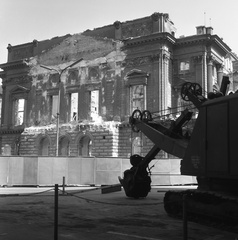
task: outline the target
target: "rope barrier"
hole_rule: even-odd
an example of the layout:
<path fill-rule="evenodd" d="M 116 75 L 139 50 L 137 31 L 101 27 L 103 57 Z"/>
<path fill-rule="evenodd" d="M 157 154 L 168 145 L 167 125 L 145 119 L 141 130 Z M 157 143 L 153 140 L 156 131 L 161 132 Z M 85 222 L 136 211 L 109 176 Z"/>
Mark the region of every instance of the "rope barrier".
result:
<path fill-rule="evenodd" d="M 10 196 L 8 197 L 15 196 L 25 197 L 29 196 L 38 195 L 52 191 L 54 191 L 54 188 L 52 188 L 41 192 L 31 193 L 25 194 L 27 193 L 10 194 L 12 193 L 6 194 L 0 194 L 0 197 L 6 197 Z"/>
<path fill-rule="evenodd" d="M 85 200 L 86 202 L 90 202 L 102 204 L 108 205 L 121 206 L 143 206 L 158 205 L 163 204 L 163 202 L 154 203 L 150 203 L 136 204 L 128 204 L 116 203 L 112 203 L 100 201 L 87 198 L 78 196 L 72 193 L 66 191 L 64 192 L 68 194 L 66 195 L 72 196 L 76 198 L 78 198 L 82 200 Z M 63 190 L 58 190 L 61 191 Z"/>

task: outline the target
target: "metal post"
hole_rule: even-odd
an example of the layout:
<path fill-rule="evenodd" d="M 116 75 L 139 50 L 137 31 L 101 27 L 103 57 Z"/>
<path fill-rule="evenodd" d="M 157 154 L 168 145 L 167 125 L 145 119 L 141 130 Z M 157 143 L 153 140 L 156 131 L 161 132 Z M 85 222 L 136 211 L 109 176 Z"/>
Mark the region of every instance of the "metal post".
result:
<path fill-rule="evenodd" d="M 187 240 L 187 205 L 186 194 L 184 194 L 183 197 L 183 240 Z"/>
<path fill-rule="evenodd" d="M 63 176 L 63 190 L 62 188 L 63 192 L 63 196 L 65 193 L 65 176 Z"/>
<path fill-rule="evenodd" d="M 56 135 L 56 156 L 58 156 L 59 150 L 59 131 L 60 115 L 60 106 L 61 102 L 60 104 L 61 98 L 60 100 L 61 96 L 61 77 L 62 73 L 63 72 L 59 73 L 59 77 L 58 88 L 59 88 L 58 93 L 58 98 L 57 113 L 57 120 Z"/>
<path fill-rule="evenodd" d="M 58 240 L 58 184 L 55 184 L 55 196 L 54 201 L 55 199 L 54 214 L 54 240 Z"/>

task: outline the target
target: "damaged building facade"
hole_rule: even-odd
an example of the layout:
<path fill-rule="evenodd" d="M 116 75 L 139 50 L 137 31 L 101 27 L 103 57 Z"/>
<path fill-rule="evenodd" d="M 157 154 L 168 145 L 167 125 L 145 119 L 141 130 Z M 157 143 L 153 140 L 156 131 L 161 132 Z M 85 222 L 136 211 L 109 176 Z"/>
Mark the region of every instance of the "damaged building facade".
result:
<path fill-rule="evenodd" d="M 151 148 L 152 144 L 148 138 L 141 133 L 133 132 L 129 124 L 129 119 L 134 109 L 148 110 L 156 115 L 159 121 L 166 121 L 177 116 L 186 103 L 180 98 L 180 90 L 183 83 L 187 81 L 199 83 L 205 92 L 213 91 L 215 86 L 220 86 L 223 75 L 229 75 L 231 83 L 229 89 L 235 91 L 232 80 L 232 61 L 235 60 L 230 48 L 218 36 L 213 34 L 213 28 L 202 26 L 196 28 L 196 34 L 186 37 L 175 38 L 176 29 L 168 14 L 155 13 L 150 16 L 125 22 L 117 21 L 110 25 L 83 32 L 79 34 L 56 37 L 49 40 L 32 42 L 15 46 L 8 45 L 8 62 L 0 65 L 3 70 L 0 75 L 3 81 L 3 96 L 2 115 L 0 131 L 2 155 L 9 155 L 68 156 L 127 157 L 135 153 L 145 155 Z M 169 157 L 163 152 L 160 157 Z"/>

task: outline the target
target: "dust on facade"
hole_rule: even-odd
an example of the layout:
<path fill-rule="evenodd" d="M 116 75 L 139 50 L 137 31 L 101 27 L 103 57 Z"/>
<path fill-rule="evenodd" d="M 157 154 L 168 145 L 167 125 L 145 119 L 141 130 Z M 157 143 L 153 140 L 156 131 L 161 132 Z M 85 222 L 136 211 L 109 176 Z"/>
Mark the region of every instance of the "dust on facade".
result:
<path fill-rule="evenodd" d="M 58 37 L 43 41 L 34 41 L 15 46 L 8 45 L 8 62 L 0 65 L 3 91 L 2 100 L 2 109 L 0 133 L 0 142 L 3 155 L 75 156 L 115 157 L 126 157 L 136 153 L 145 155 L 153 144 L 143 134 L 131 131 L 129 123 L 129 118 L 134 109 L 148 110 L 157 116 L 158 121 L 170 121 L 189 104 L 183 101 L 180 96 L 181 85 L 187 81 L 199 83 L 205 92 L 210 92 L 220 86 L 223 75 L 228 75 L 230 79 L 229 91 L 235 91 L 238 87 L 238 81 L 233 66 L 233 62 L 238 60 L 236 56 L 221 38 L 213 33 L 212 27 L 198 26 L 194 35 L 175 38 L 176 29 L 168 14 L 160 13 L 155 13 L 150 16 L 125 22 L 116 21 L 112 24 L 77 34 Z M 164 152 L 160 157 L 168 157 Z"/>

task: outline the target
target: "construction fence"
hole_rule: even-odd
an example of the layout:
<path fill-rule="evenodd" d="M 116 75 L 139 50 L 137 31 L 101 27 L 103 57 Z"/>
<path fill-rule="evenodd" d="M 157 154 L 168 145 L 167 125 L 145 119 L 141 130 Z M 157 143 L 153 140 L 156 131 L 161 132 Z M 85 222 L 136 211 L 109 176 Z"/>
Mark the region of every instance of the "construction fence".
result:
<path fill-rule="evenodd" d="M 62 184 L 62 179 L 65 178 L 65 185 L 110 185 L 119 183 L 118 176 L 123 177 L 124 170 L 132 168 L 128 159 L 118 158 L 99 158 L 89 157 L 85 158 L 75 157 L 56 157 L 20 156 L 0 156 L 0 186 L 13 186 L 18 185 L 22 186 L 26 185 L 39 186 L 44 186 L 58 184 Z M 180 173 L 180 159 L 154 159 L 149 166 L 151 173 L 152 185 L 173 185 L 196 184 L 196 178 L 192 176 L 182 176 Z"/>

